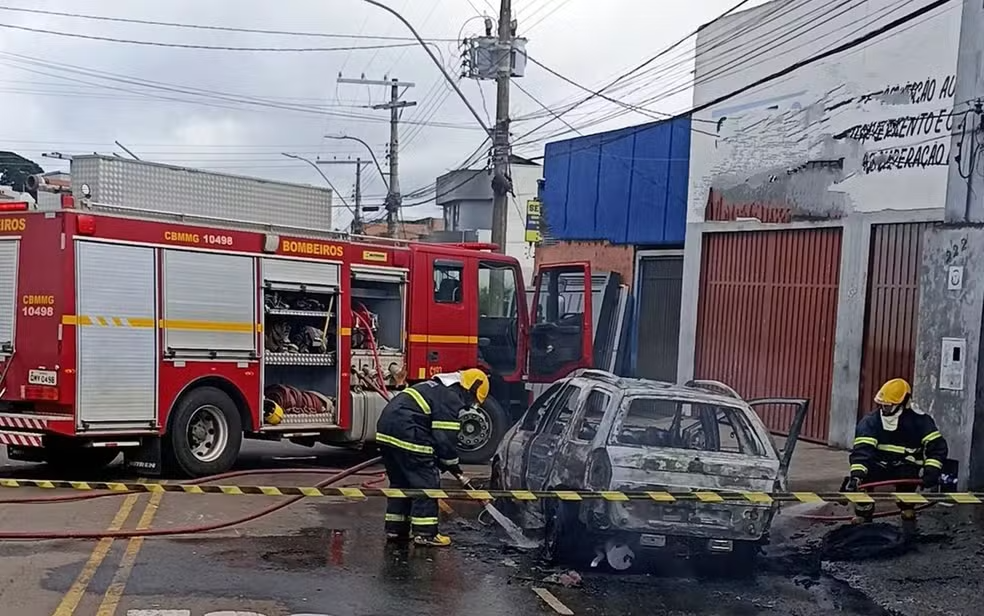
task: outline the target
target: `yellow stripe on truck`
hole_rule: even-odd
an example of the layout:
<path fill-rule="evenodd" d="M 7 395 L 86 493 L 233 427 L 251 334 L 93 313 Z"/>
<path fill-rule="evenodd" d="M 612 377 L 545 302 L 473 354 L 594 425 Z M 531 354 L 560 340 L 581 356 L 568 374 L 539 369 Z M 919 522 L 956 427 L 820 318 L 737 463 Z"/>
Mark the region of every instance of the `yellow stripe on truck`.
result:
<path fill-rule="evenodd" d="M 409 334 L 409 341 L 413 343 L 448 344 L 478 344 L 478 336 L 452 335 L 435 335 Z"/>
<path fill-rule="evenodd" d="M 67 326 L 90 326 L 136 328 L 157 328 L 190 331 L 250 333 L 262 331 L 262 324 L 245 322 L 225 322 L 182 320 L 157 320 L 150 318 L 136 318 L 115 316 L 93 315 L 63 315 L 61 323 Z"/>

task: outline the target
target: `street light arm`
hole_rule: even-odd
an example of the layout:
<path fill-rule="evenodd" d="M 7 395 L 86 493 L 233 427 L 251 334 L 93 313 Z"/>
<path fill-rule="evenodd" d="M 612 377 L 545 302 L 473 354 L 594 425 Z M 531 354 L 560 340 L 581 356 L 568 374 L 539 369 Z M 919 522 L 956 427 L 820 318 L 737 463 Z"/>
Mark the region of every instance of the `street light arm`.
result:
<path fill-rule="evenodd" d="M 368 150 L 387 191 L 389 191 L 389 183 L 387 177 L 382 168 L 371 146 L 365 141 L 357 137 L 346 135 L 326 135 L 325 137 L 330 139 L 347 140 L 351 140 L 359 142 Z"/>
<path fill-rule="evenodd" d="M 492 132 L 476 109 L 472 105 L 463 92 L 458 86 L 457 82 L 451 77 L 441 62 L 411 24 L 397 11 L 377 0 L 362 0 L 367 3 L 387 11 L 398 19 L 406 26 L 421 45 L 434 63 L 439 69 L 446 80 L 465 104 L 476 120 L 486 133 L 491 135 Z"/>
<path fill-rule="evenodd" d="M 280 153 L 286 157 L 304 162 L 313 167 L 324 180 L 332 190 L 334 194 L 338 196 L 344 206 L 355 216 L 355 211 L 347 202 L 344 197 L 334 186 L 330 180 L 318 166 L 316 163 L 308 159 L 295 154 L 292 154 L 285 152 Z"/>

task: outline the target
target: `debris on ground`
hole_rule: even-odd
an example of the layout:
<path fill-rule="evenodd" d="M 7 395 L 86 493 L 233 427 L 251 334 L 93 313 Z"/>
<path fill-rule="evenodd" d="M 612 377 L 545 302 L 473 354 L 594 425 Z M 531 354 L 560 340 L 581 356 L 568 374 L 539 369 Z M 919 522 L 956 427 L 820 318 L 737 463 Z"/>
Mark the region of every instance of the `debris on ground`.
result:
<path fill-rule="evenodd" d="M 571 570 L 565 572 L 552 574 L 546 577 L 542 580 L 544 583 L 557 584 L 568 588 L 581 587 L 583 583 L 581 576 L 575 571 Z"/>

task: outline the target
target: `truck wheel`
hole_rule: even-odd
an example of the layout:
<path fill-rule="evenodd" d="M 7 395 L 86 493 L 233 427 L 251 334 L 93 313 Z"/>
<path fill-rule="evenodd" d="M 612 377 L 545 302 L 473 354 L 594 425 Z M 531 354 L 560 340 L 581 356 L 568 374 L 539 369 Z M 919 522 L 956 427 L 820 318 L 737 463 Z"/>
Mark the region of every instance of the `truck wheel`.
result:
<path fill-rule="evenodd" d="M 183 475 L 198 478 L 226 472 L 232 467 L 238 456 L 243 438 L 241 419 L 236 405 L 227 394 L 213 387 L 199 387 L 182 396 L 172 412 L 165 440 L 165 451 L 169 462 Z"/>
<path fill-rule="evenodd" d="M 510 425 L 510 421 L 504 410 L 494 398 L 488 396 L 482 407 L 466 409 L 460 416 L 461 427 L 458 438 L 458 449 L 461 462 L 467 464 L 486 464 L 495 452 L 502 438 Z"/>

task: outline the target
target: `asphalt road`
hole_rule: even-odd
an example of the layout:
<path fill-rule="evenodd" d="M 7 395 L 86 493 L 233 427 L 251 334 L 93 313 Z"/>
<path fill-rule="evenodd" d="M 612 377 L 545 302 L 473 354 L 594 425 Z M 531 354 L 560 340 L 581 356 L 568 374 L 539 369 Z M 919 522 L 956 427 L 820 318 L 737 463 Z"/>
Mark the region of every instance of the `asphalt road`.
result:
<path fill-rule="evenodd" d="M 383 501 L 373 499 L 357 502 L 320 498 L 305 500 L 272 515 L 244 525 L 209 533 L 162 538 L 102 540 L 0 541 L 0 614 L 7 616 L 207 616 L 304 616 L 545 615 L 569 612 L 597 616 L 633 614 L 743 616 L 756 615 L 882 614 L 880 610 L 833 582 L 779 563 L 752 580 L 698 580 L 682 575 L 625 575 L 585 572 L 583 587 L 568 588 L 543 581 L 552 572 L 541 568 L 534 556 L 513 553 L 492 533 L 474 521 L 474 505 L 450 503 L 454 510 L 443 514 L 445 530 L 456 539 L 453 548 L 419 549 L 386 546 L 382 532 Z M 6 500 L 53 495 L 42 489 L 0 489 L 0 531 L 62 532 L 121 528 L 178 529 L 233 519 L 282 501 L 283 497 L 168 494 L 122 495 L 64 504 L 9 504 Z M 244 468 L 287 467 L 302 464 L 343 467 L 363 459 L 359 455 L 327 449 L 312 450 L 285 445 L 250 443 L 239 466 Z M 299 476 L 251 476 L 235 480 L 241 484 L 312 485 L 325 475 L 314 470 Z M 43 476 L 44 468 L 14 466 L 0 457 L 0 476 Z"/>

